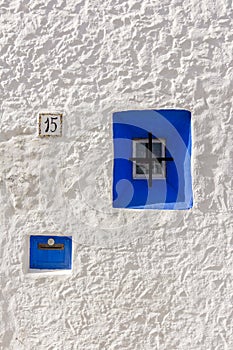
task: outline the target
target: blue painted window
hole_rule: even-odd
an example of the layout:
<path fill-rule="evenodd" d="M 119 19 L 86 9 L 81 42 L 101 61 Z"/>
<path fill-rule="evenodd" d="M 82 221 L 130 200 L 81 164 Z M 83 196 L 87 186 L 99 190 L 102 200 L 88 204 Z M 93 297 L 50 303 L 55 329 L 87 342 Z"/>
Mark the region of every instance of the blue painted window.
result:
<path fill-rule="evenodd" d="M 30 236 L 30 269 L 71 269 L 72 249 L 72 241 L 71 237 L 65 236 L 45 236 L 40 235 L 36 236 Z"/>
<path fill-rule="evenodd" d="M 191 169 L 191 113 L 186 110 L 134 110 L 113 113 L 113 122 L 114 154 L 113 183 L 113 208 L 119 208 L 146 209 L 190 209 L 193 204 Z"/>

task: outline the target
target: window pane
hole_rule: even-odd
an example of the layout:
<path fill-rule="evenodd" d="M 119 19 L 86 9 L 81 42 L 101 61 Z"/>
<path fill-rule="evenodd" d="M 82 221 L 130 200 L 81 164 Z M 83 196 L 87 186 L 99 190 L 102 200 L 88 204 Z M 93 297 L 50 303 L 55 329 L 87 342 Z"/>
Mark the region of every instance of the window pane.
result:
<path fill-rule="evenodd" d="M 152 174 L 162 174 L 162 165 L 160 163 L 156 163 L 155 160 L 153 163 Z"/>
<path fill-rule="evenodd" d="M 161 157 L 162 155 L 162 144 L 157 142 L 156 143 L 152 143 L 152 153 L 153 153 L 152 157 Z"/>
<path fill-rule="evenodd" d="M 147 164 L 137 163 L 136 168 L 136 174 L 143 175 L 145 174 L 146 176 L 149 172 L 149 164 Z"/>
<path fill-rule="evenodd" d="M 146 155 L 146 143 L 136 143 L 136 157 L 145 157 Z"/>

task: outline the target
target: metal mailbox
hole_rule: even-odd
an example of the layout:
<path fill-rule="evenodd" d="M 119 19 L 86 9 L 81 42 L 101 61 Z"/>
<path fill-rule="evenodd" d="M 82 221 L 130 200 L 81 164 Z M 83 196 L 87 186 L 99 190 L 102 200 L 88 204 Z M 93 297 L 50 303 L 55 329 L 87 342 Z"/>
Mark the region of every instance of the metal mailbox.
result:
<path fill-rule="evenodd" d="M 71 269 L 72 261 L 72 237 L 68 236 L 44 236 L 40 235 L 34 236 L 30 236 L 30 269 L 63 269 L 68 270 L 66 269 Z"/>

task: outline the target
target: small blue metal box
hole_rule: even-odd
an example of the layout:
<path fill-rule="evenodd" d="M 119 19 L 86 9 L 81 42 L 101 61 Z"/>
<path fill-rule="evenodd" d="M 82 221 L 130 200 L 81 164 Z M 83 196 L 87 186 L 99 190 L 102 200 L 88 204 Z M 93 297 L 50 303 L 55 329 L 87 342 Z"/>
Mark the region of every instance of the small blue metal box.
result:
<path fill-rule="evenodd" d="M 44 236 L 40 235 L 36 236 L 32 235 L 34 236 L 30 236 L 30 268 L 33 269 L 71 269 L 72 261 L 72 238 L 69 236 Z"/>

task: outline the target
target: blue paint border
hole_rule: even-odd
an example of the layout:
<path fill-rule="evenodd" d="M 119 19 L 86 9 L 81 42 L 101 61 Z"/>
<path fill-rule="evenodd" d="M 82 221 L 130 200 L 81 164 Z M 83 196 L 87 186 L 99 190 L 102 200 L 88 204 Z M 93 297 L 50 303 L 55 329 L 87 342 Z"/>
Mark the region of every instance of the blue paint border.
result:
<path fill-rule="evenodd" d="M 191 168 L 192 143 L 191 126 L 191 112 L 187 110 L 173 109 L 162 109 L 158 110 L 135 110 L 116 112 L 113 115 L 113 133 L 114 155 L 113 178 L 113 208 L 138 209 L 154 209 L 177 210 L 183 210 L 192 208 L 193 202 Z M 165 180 L 159 179 L 153 179 L 152 188 L 148 188 L 148 181 L 141 179 L 133 179 L 132 163 L 129 159 L 132 155 L 132 138 L 148 138 L 148 132 L 152 132 L 154 137 L 165 138 L 167 150 L 166 156 L 174 158 L 174 162 L 167 162 L 167 177 Z"/>

